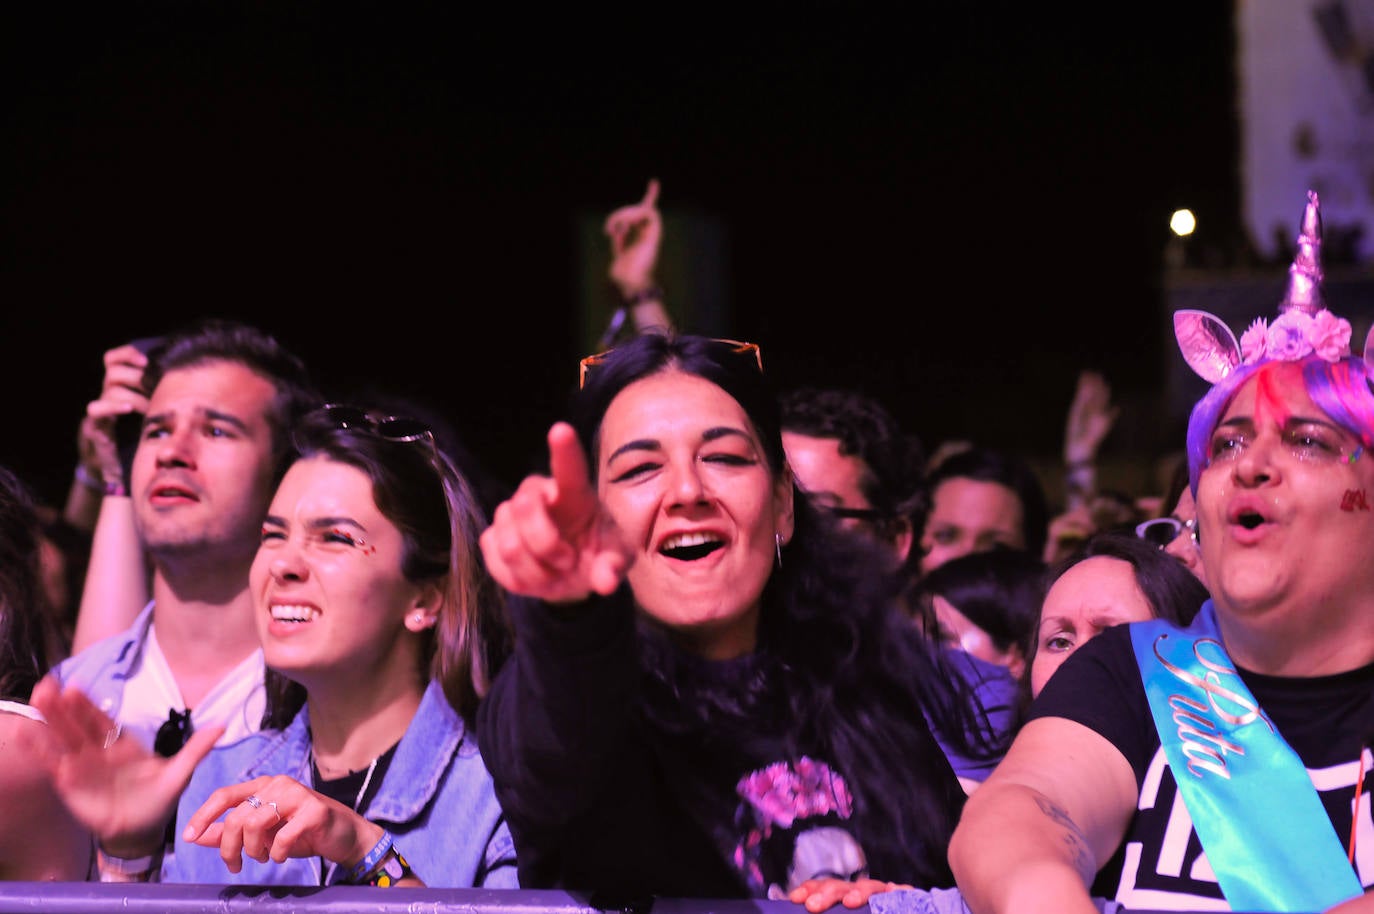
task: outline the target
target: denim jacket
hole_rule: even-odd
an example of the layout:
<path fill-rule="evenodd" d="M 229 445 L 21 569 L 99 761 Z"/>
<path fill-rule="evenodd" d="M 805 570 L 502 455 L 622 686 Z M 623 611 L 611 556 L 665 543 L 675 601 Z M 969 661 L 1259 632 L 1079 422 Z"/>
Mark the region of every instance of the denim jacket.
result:
<path fill-rule="evenodd" d="M 456 887 L 518 888 L 514 845 L 476 742 L 446 698 L 438 681 L 432 681 L 399 745 L 380 788 L 365 810 L 368 819 L 389 830 L 418 878 L 431 887 Z M 179 802 L 175 854 L 161 871 L 161 882 L 266 885 L 314 885 L 339 883 L 347 873 L 344 867 L 325 862 L 322 881 L 320 857 L 292 858 L 283 863 L 259 863 L 244 855 L 240 873 L 231 874 L 220 857 L 218 847 L 203 847 L 183 841 L 181 829 L 214 789 L 264 776 L 286 774 L 311 787 L 311 748 L 307 705 L 284 730 L 266 730 L 212 751 L 199 765 Z"/>

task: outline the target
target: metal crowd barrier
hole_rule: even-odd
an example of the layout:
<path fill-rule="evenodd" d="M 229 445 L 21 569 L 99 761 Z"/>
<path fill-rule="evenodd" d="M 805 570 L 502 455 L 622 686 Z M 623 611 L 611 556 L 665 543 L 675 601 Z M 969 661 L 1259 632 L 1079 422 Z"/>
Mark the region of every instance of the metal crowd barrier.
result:
<path fill-rule="evenodd" d="M 354 886 L 302 887 L 76 882 L 0 882 L 0 914 L 445 914 L 696 914 L 805 914 L 801 906 L 785 901 L 686 899 L 652 899 L 640 901 L 617 901 L 555 890 L 514 890 L 404 888 L 388 889 Z"/>

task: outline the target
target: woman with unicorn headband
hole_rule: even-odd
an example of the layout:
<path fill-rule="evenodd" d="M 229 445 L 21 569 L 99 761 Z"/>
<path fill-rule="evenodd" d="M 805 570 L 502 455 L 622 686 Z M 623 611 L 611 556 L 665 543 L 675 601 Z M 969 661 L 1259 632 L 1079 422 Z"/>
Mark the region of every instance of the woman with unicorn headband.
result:
<path fill-rule="evenodd" d="M 1275 321 L 1256 320 L 1239 340 L 1212 314 L 1184 310 L 1173 318 L 1178 342 L 1187 364 L 1213 385 L 1192 410 L 1187 436 L 1190 485 L 1197 503 L 1197 531 L 1212 597 L 1187 629 L 1158 620 L 1111 628 L 1075 653 L 1046 685 L 1002 764 L 970 800 L 950 845 L 950 861 L 964 899 L 974 911 L 1095 911 L 1106 898 L 1127 908 L 1310 912 L 1363 906 L 1363 889 L 1374 884 L 1374 830 L 1366 781 L 1374 738 L 1374 461 L 1374 332 L 1359 355 L 1350 353 L 1351 325 L 1326 309 L 1321 290 L 1319 200 L 1310 192 L 1286 293 Z"/>

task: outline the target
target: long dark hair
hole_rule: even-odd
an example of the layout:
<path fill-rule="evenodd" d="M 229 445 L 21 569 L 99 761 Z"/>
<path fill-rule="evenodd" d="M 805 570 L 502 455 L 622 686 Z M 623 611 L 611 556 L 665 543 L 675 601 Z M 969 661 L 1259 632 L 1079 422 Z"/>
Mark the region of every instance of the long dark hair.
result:
<path fill-rule="evenodd" d="M 47 671 L 47 650 L 52 634 L 52 618 L 42 583 L 40 549 L 40 526 L 32 490 L 11 470 L 0 466 L 0 699 L 27 702 L 34 686 Z"/>
<path fill-rule="evenodd" d="M 403 538 L 402 572 L 409 581 L 443 581 L 444 603 L 436 626 L 423 632 L 422 668 L 415 672 L 421 682 L 439 679 L 451 704 L 469 721 L 509 648 L 509 631 L 503 591 L 487 573 L 477 542 L 486 519 L 466 480 L 429 434 L 412 441 L 395 441 L 377 433 L 369 423 L 342 427 L 327 409 L 306 414 L 297 426 L 292 439 L 298 458 L 319 457 L 357 468 L 370 478 L 376 508 L 398 528 Z M 268 708 L 263 727 L 283 728 L 305 702 L 305 689 L 277 672 L 267 671 Z"/>
<path fill-rule="evenodd" d="M 783 744 L 794 757 L 820 751 L 847 779 L 854 798 L 854 817 L 873 875 L 930 886 L 952 884 L 945 851 L 965 796 L 931 728 L 957 741 L 980 731 L 972 722 L 972 698 L 900 607 L 902 582 L 890 549 L 859 536 L 845 535 L 794 489 L 795 529 L 764 589 L 756 660 L 762 677 L 756 686 L 780 704 Z M 746 412 L 760 440 L 774 480 L 787 472 L 781 437 L 779 400 L 751 350 L 698 336 L 646 334 L 614 350 L 587 372 L 585 386 L 574 397 L 570 416 L 594 469 L 596 465 L 601 421 L 614 397 L 633 381 L 673 369 L 711 381 L 733 397 Z M 657 727 L 680 731 L 715 726 L 723 714 L 741 716 L 758 696 L 747 693 L 717 697 L 723 703 L 707 708 L 691 705 L 681 688 L 683 670 L 691 664 L 651 625 L 642 625 L 642 713 Z"/>
<path fill-rule="evenodd" d="M 917 584 L 917 608 L 927 632 L 934 633 L 938 627 L 930 601 L 936 596 L 942 597 L 976 626 L 986 632 L 1000 651 L 1007 651 L 1013 647 L 1022 648 L 1033 633 L 1044 597 L 1046 566 L 1039 555 L 1022 550 L 1000 549 L 972 553 L 949 560 L 926 574 Z"/>

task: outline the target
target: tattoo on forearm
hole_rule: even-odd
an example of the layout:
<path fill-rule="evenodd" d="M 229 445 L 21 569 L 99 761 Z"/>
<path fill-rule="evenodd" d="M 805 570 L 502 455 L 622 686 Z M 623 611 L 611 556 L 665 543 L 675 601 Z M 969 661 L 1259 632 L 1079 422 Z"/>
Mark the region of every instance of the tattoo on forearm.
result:
<path fill-rule="evenodd" d="M 1063 841 L 1075 867 L 1084 877 L 1090 883 L 1097 869 L 1094 857 L 1089 848 L 1085 835 L 1064 809 L 1043 797 L 1037 797 L 1036 802 L 1043 814 L 1065 829 Z"/>

